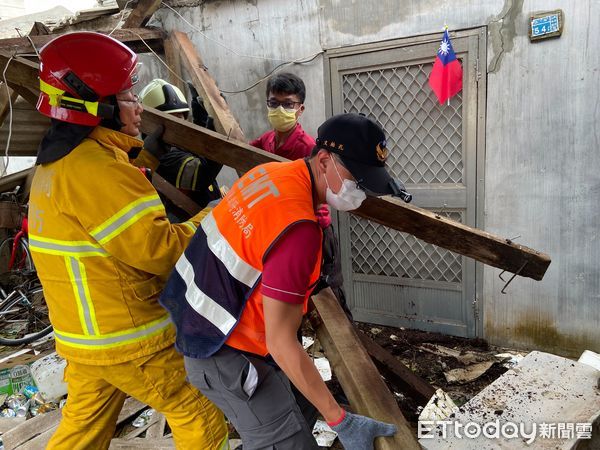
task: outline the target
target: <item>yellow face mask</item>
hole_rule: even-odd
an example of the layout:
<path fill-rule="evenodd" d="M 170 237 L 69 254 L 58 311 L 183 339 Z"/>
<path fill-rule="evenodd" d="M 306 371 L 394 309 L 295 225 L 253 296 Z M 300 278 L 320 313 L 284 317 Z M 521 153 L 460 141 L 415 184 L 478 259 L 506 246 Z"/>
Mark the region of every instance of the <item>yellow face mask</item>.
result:
<path fill-rule="evenodd" d="M 268 119 L 270 123 L 274 129 L 280 132 L 284 132 L 288 131 L 293 128 L 297 121 L 295 109 L 284 109 L 282 105 L 276 108 L 272 108 L 268 107 Z"/>

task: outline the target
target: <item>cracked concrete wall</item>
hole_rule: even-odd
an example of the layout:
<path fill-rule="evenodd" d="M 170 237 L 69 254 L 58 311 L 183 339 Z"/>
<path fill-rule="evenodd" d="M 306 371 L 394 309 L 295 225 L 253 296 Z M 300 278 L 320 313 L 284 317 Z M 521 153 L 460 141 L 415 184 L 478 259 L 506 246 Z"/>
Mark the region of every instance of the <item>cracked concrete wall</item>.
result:
<path fill-rule="evenodd" d="M 518 1 L 508 1 L 501 13 L 490 22 L 488 47 L 491 51 L 488 69 L 485 184 L 485 226 L 488 231 L 507 236 L 523 236 L 516 241 L 549 253 L 553 260 L 543 281 L 539 282 L 517 277 L 509 287 L 507 296 L 499 294 L 503 284 L 498 278 L 496 269 L 484 268 L 484 325 L 486 337 L 494 342 L 545 349 L 575 355 L 585 348 L 600 352 L 600 211 L 598 207 L 600 191 L 600 60 L 599 56 L 600 38 L 592 24 L 600 15 L 600 2 L 589 0 L 568 0 L 552 3 L 540 0 Z M 565 12 L 565 25 L 562 37 L 531 44 L 528 37 L 528 19 L 531 13 L 559 7 Z"/>
<path fill-rule="evenodd" d="M 321 50 L 440 32 L 445 21 L 452 30 L 488 26 L 487 96 L 484 229 L 505 236 L 523 235 L 518 241 L 549 253 L 554 259 L 543 282 L 517 278 L 508 289 L 508 295 L 502 295 L 498 269 L 484 268 L 484 336 L 495 343 L 574 353 L 585 346 L 600 352 L 600 308 L 596 307 L 600 298 L 600 240 L 597 229 L 600 222 L 597 197 L 600 193 L 598 141 L 600 112 L 598 60 L 599 34 L 590 28 L 592 18 L 600 16 L 600 2 L 593 0 L 563 0 L 554 3 L 540 0 L 219 0 L 187 2 L 194 7 L 176 8 L 193 28 L 171 11 L 162 7 L 153 20 L 167 30 L 187 31 L 222 90 L 245 90 L 225 96 L 248 138 L 254 138 L 268 128 L 265 111 L 265 81 L 244 91 L 283 62 L 315 54 Z M 315 134 L 318 125 L 325 119 L 325 99 L 331 94 L 325 91 L 323 60 L 321 55 L 309 63 L 285 68 L 301 76 L 307 84 L 306 111 L 301 121 L 309 133 Z M 567 20 L 562 38 L 531 44 L 527 35 L 529 13 L 553 8 L 563 8 Z"/>

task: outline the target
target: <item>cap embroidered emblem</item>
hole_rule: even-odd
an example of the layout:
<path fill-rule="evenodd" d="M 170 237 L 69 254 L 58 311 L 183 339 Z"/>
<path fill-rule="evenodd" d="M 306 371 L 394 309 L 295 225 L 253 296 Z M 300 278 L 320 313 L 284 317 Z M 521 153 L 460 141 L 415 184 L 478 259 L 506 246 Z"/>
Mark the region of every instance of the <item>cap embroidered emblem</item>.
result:
<path fill-rule="evenodd" d="M 377 158 L 380 162 L 385 162 L 389 154 L 389 152 L 387 148 L 386 147 L 386 141 L 384 140 L 377 144 L 376 148 Z"/>

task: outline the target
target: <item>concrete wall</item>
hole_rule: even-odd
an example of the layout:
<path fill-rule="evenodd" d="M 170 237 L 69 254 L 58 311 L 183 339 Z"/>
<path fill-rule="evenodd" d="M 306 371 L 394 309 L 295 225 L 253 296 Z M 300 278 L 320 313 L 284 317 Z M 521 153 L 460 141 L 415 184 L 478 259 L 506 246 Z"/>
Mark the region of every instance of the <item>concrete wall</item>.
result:
<path fill-rule="evenodd" d="M 574 354 L 585 348 L 600 350 L 600 249 L 598 199 L 600 192 L 599 116 L 600 112 L 599 33 L 590 25 L 600 14 L 600 3 L 593 0 L 565 0 L 553 2 L 538 0 L 445 0 L 266 0 L 187 2 L 195 6 L 176 9 L 192 26 L 164 7 L 154 17 L 163 28 L 188 32 L 222 90 L 244 92 L 225 95 L 248 138 L 254 138 L 266 130 L 264 81 L 254 88 L 243 90 L 284 62 L 309 56 L 326 49 L 439 32 L 445 21 L 452 30 L 488 26 L 488 52 L 485 187 L 485 221 L 480 227 L 507 237 L 522 236 L 518 242 L 549 253 L 554 259 L 543 282 L 517 278 L 503 296 L 497 269 L 485 267 L 483 292 L 484 334 L 491 342 Z M 302 124 L 312 134 L 325 117 L 325 103 L 330 93 L 325 91 L 323 60 L 320 56 L 311 62 L 285 67 L 301 76 L 309 87 Z M 533 12 L 561 7 L 565 14 L 565 30 L 562 38 L 531 44 L 527 36 L 528 16 Z"/>

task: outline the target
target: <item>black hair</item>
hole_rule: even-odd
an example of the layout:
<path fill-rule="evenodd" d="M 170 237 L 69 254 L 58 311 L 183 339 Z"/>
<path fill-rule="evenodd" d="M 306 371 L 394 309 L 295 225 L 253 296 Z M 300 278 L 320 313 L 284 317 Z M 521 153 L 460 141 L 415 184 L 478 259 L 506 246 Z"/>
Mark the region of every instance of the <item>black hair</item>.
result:
<path fill-rule="evenodd" d="M 301 78 L 291 73 L 286 72 L 272 75 L 268 80 L 266 88 L 266 93 L 267 99 L 271 92 L 279 94 L 297 95 L 301 103 L 305 102 L 306 91 L 304 83 Z"/>

